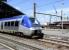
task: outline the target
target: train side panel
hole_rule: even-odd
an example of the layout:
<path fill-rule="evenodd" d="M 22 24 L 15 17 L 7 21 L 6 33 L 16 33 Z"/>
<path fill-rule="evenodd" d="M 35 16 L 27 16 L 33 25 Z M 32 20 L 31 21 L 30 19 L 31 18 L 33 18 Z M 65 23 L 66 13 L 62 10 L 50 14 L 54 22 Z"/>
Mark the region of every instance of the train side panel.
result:
<path fill-rule="evenodd" d="M 17 20 L 3 20 L 3 21 L 0 21 L 0 30 L 2 32 L 14 33 L 14 32 L 18 32 L 19 28 L 18 24 L 17 23 L 19 22 Z M 13 24 L 13 23 L 15 23 Z M 15 25 L 14 24 L 15 24 Z"/>
<path fill-rule="evenodd" d="M 30 36 L 33 32 L 33 30 L 30 30 L 30 28 L 25 27 L 21 25 L 19 27 L 19 32 L 21 32 L 25 35 L 26 35 Z"/>
<path fill-rule="evenodd" d="M 3 24 L 0 20 L 0 30 L 3 30 Z"/>

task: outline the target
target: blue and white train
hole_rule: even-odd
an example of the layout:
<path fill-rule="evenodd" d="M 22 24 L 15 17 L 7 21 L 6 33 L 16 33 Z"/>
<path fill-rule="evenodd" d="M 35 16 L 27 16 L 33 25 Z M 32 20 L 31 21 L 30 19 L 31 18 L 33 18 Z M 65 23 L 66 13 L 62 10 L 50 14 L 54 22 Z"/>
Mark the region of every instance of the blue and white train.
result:
<path fill-rule="evenodd" d="M 7 18 L 0 19 L 0 32 L 7 32 L 8 33 L 17 35 L 22 36 L 26 35 L 27 36 L 33 38 L 43 38 L 44 33 L 43 35 L 42 30 L 42 29 L 39 22 L 37 22 L 39 21 L 33 18 L 31 18 L 25 15 L 21 16 L 19 16 Z"/>

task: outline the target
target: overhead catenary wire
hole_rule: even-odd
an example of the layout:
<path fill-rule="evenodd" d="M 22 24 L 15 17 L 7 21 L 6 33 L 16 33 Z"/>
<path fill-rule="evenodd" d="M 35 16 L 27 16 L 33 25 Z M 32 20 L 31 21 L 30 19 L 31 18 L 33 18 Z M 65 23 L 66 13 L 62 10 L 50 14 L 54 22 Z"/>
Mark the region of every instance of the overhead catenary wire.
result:
<path fill-rule="evenodd" d="M 38 8 L 44 7 L 55 4 L 59 3 L 65 0 L 60 0 L 58 1 L 52 2 L 43 4 L 43 5 L 38 6 Z"/>

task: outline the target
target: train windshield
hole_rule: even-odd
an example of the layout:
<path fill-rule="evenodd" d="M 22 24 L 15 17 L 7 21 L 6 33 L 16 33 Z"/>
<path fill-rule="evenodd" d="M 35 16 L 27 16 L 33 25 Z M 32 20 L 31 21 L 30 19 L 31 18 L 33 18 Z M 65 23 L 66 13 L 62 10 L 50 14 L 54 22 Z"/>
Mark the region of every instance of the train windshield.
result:
<path fill-rule="evenodd" d="M 33 18 L 30 18 L 30 19 L 32 23 L 32 27 L 40 27 L 40 23 L 37 19 Z"/>

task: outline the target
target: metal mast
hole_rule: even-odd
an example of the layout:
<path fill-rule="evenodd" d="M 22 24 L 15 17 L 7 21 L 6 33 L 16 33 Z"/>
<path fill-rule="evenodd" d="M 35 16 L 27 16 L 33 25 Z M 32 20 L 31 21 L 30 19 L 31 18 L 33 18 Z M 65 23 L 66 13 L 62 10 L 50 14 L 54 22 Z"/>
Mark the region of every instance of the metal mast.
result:
<path fill-rule="evenodd" d="M 62 33 L 63 35 L 63 11 L 61 9 L 61 23 Z"/>
<path fill-rule="evenodd" d="M 34 10 L 33 13 L 34 18 L 36 18 L 36 3 L 32 4 L 34 5 L 34 9 L 32 10 Z"/>

